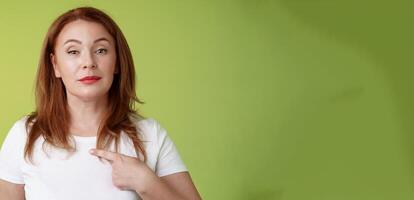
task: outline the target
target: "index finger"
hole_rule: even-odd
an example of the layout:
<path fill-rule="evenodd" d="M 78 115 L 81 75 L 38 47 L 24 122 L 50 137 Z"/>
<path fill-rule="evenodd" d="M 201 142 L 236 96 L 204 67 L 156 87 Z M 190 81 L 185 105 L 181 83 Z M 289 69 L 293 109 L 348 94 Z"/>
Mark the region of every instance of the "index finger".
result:
<path fill-rule="evenodd" d="M 112 152 L 99 149 L 91 149 L 89 152 L 94 155 L 100 157 L 101 157 L 109 161 L 114 161 L 116 159 L 117 155 L 115 152 Z"/>

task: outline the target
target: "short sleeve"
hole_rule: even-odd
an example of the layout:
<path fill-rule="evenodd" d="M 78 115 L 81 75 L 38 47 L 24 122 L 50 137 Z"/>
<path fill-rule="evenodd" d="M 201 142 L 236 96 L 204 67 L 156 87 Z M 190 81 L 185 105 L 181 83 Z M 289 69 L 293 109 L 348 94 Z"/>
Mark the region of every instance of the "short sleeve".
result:
<path fill-rule="evenodd" d="M 24 121 L 18 120 L 12 127 L 7 134 L 4 140 L 0 150 L 0 179 L 17 184 L 24 184 L 24 180 L 23 180 L 21 168 L 23 161 L 23 157 L 24 147 L 26 139 L 26 131 Z"/>
<path fill-rule="evenodd" d="M 156 165 L 155 170 L 156 175 L 160 177 L 168 175 L 179 172 L 188 171 L 186 166 L 182 160 L 180 155 L 174 143 L 170 137 L 165 129 L 161 126 L 159 122 L 152 118 L 154 125 L 154 130 L 156 131 L 157 141 L 157 147 L 158 153 Z"/>

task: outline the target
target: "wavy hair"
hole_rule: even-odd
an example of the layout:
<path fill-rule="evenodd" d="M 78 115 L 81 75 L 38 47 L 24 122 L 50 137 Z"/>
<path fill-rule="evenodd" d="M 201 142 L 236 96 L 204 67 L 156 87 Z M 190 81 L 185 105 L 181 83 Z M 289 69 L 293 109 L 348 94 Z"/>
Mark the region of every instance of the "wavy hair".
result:
<path fill-rule="evenodd" d="M 50 54 L 53 53 L 57 37 L 65 25 L 76 20 L 84 20 L 101 24 L 110 34 L 114 38 L 116 51 L 116 66 L 118 73 L 114 74 L 113 82 L 108 92 L 108 106 L 99 126 L 97 136 L 96 148 L 101 149 L 108 149 L 114 140 L 117 153 L 119 150 L 119 143 L 122 130 L 132 140 L 136 153 L 139 156 L 141 152 L 146 162 L 147 156 L 140 137 L 140 131 L 133 120 L 145 118 L 135 110 L 135 103 L 145 104 L 136 96 L 135 85 L 135 70 L 132 55 L 126 40 L 118 25 L 114 22 L 112 18 L 102 11 L 96 8 L 90 7 L 79 7 L 68 11 L 59 16 L 51 25 L 48 30 L 42 46 L 36 79 L 35 88 L 35 93 L 36 109 L 29 114 L 25 125 L 28 135 L 24 151 L 24 158 L 32 161 L 34 144 L 41 135 L 44 139 L 43 147 L 45 142 L 55 147 L 66 149 L 69 152 L 74 152 L 77 148 L 70 143 L 69 126 L 71 122 L 67 102 L 65 87 L 61 79 L 54 76 L 53 66 L 51 61 Z"/>

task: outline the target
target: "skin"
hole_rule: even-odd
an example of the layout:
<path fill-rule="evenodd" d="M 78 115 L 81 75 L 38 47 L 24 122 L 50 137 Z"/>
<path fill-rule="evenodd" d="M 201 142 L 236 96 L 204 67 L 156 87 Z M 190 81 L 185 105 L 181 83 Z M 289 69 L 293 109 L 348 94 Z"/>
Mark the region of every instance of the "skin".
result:
<path fill-rule="evenodd" d="M 113 81 L 113 75 L 119 71 L 115 66 L 116 56 L 114 39 L 112 37 L 103 26 L 97 23 L 81 20 L 77 20 L 66 25 L 62 30 L 57 39 L 54 53 L 50 55 L 54 69 L 55 76 L 62 79 L 66 89 L 69 110 L 71 117 L 70 133 L 79 136 L 96 136 L 99 124 L 101 120 L 107 104 L 107 93 Z M 96 149 L 92 149 L 90 153 L 95 156 L 103 158 L 110 162 L 112 167 L 112 180 L 114 185 L 122 190 L 133 190 L 137 192 L 143 200 L 159 200 L 163 199 L 176 200 L 199 200 L 201 198 L 188 172 L 182 172 L 160 177 L 157 176 L 146 164 L 135 157 L 128 156 L 113 152 Z M 10 183 L 6 181 L 0 180 L 0 196 L 12 200 L 20 200 L 24 199 L 24 185 Z M 100 80 L 92 84 L 87 85 L 78 81 L 82 77 L 91 75 L 100 76 Z"/>
<path fill-rule="evenodd" d="M 0 179 L 0 197 L 8 200 L 23 200 L 25 199 L 24 184 L 17 184 L 13 183 Z"/>

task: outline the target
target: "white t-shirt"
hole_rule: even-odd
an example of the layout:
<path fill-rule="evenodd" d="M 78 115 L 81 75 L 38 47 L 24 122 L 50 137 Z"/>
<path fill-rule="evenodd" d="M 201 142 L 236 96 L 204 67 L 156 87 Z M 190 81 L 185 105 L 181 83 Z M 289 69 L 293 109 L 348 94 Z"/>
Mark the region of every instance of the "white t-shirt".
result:
<path fill-rule="evenodd" d="M 68 158 L 66 151 L 52 147 L 46 143 L 44 147 L 47 154 L 42 150 L 43 137 L 39 137 L 35 143 L 33 154 L 34 165 L 24 160 L 23 156 L 27 133 L 25 127 L 26 116 L 17 121 L 9 131 L 3 143 L 0 153 L 0 179 L 17 184 L 24 184 L 26 200 L 140 200 L 141 198 L 133 190 L 121 190 L 112 184 L 112 169 L 110 164 L 106 161 L 101 162 L 97 157 L 90 154 L 88 150 L 96 147 L 96 137 L 88 137 L 74 136 L 74 140 L 76 145 L 76 152 Z M 154 171 L 155 174 L 160 177 L 187 170 L 186 166 L 181 159 L 176 147 L 164 128 L 153 118 L 147 118 L 134 123 L 140 128 L 141 134 L 140 138 L 144 141 L 143 144 L 147 154 L 147 166 Z M 128 138 L 124 132 L 121 132 L 120 153 L 125 155 L 137 157 L 132 141 Z M 114 150 L 114 145 L 112 145 L 110 150 Z M 140 159 L 143 159 L 140 152 Z"/>

